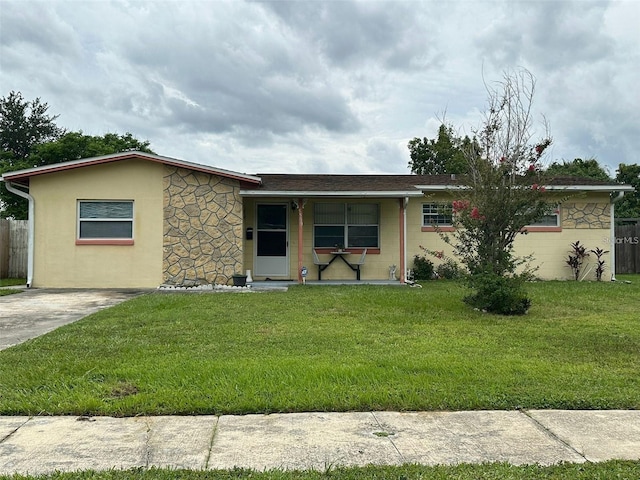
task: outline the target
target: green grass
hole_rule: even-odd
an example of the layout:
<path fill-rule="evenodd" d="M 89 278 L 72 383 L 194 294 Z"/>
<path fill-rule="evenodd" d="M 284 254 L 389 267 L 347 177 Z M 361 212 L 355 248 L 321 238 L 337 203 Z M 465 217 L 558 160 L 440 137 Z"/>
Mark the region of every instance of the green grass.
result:
<path fill-rule="evenodd" d="M 21 285 L 25 285 L 26 283 L 26 279 L 22 278 L 9 278 L 7 279 L 0 279 L 0 287 L 12 286 Z"/>
<path fill-rule="evenodd" d="M 500 463 L 478 465 L 436 466 L 407 465 L 401 466 L 374 466 L 330 469 L 324 472 L 312 471 L 287 471 L 275 470 L 260 472 L 245 469 L 201 471 L 158 469 L 145 470 L 141 469 L 122 471 L 113 470 L 101 472 L 90 471 L 71 473 L 57 473 L 39 476 L 0 476 L 0 479 L 22 480 L 31 479 L 66 480 L 76 479 L 97 480 L 148 480 L 155 479 L 218 480 L 246 479 L 259 480 L 407 480 L 417 479 L 426 480 L 498 480 L 589 480 L 636 479 L 640 477 L 640 462 L 624 461 L 611 461 L 596 464 L 564 464 L 552 466 L 516 466 Z"/>
<path fill-rule="evenodd" d="M 9 295 L 20 293 L 22 291 L 15 289 L 4 289 L 0 288 L 0 296 L 4 296 Z"/>
<path fill-rule="evenodd" d="M 640 409 L 640 330 L 637 319 L 640 308 L 640 280 L 625 276 L 633 283 L 538 282 L 528 286 L 534 304 L 529 315 L 515 318 L 495 316 L 471 310 L 461 302 L 466 290 L 455 282 L 427 282 L 423 289 L 377 286 L 297 286 L 286 292 L 243 294 L 152 294 L 138 297 L 41 337 L 0 352 L 0 414 L 87 414 L 125 416 L 145 414 L 238 414 L 254 412 L 505 409 L 526 408 L 600 409 Z"/>
<path fill-rule="evenodd" d="M 0 291 L 0 296 L 10 295 L 13 294 L 20 293 L 21 290 L 13 289 L 6 289 L 1 288 L 2 287 L 12 286 L 19 285 L 25 285 L 27 279 L 0 279 Z"/>

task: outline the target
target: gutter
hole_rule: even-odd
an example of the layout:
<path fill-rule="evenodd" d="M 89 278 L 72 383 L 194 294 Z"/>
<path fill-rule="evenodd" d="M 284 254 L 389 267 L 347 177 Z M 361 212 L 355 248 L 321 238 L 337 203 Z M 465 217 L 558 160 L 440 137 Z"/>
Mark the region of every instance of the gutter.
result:
<path fill-rule="evenodd" d="M 317 198 L 330 197 L 339 198 L 344 197 L 367 198 L 385 198 L 410 197 L 423 197 L 423 192 L 418 190 L 410 191 L 287 191 L 253 190 L 240 190 L 240 196 L 245 197 L 281 197 L 286 198 L 291 197 L 296 198 L 300 197 L 309 198 Z"/>
<path fill-rule="evenodd" d="M 34 247 L 34 226 L 35 202 L 33 197 L 27 192 L 17 189 L 10 181 L 2 179 L 4 181 L 8 191 L 28 200 L 28 255 L 27 278 L 27 288 L 31 288 L 33 280 Z"/>
<path fill-rule="evenodd" d="M 617 191 L 620 193 L 624 194 L 625 191 L 634 191 L 634 187 L 626 185 L 585 185 L 559 186 L 555 186 L 551 185 L 545 187 L 547 191 L 551 190 L 568 191 L 577 191 L 600 192 L 612 192 Z"/>
<path fill-rule="evenodd" d="M 615 272 L 616 274 L 616 264 L 615 249 L 616 245 L 615 230 L 615 204 L 623 198 L 625 192 L 622 190 L 618 192 L 617 196 L 611 199 L 610 210 L 610 261 L 611 281 L 616 281 Z"/>
<path fill-rule="evenodd" d="M 616 191 L 620 192 L 629 191 L 634 191 L 634 187 L 626 185 L 548 185 L 544 185 L 547 191 L 576 191 L 599 192 L 609 192 Z M 426 192 L 429 191 L 439 192 L 457 190 L 463 190 L 467 187 L 459 185 L 416 185 L 416 188 Z"/>

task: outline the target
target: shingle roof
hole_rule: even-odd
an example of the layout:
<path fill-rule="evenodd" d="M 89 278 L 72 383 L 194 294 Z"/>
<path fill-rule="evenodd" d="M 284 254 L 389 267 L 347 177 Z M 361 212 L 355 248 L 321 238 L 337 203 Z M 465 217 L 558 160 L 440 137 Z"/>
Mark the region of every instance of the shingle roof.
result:
<path fill-rule="evenodd" d="M 432 187 L 438 189 L 461 184 L 461 176 L 449 175 L 329 175 L 322 174 L 256 174 L 262 181 L 261 185 L 252 191 L 256 193 L 267 192 L 328 192 L 412 192 L 421 189 L 428 190 Z M 607 190 L 627 189 L 612 181 L 608 182 L 587 178 L 568 176 L 559 176 L 546 183 L 550 186 L 560 187 L 575 187 L 579 186 L 592 187 L 602 187 L 602 190 Z"/>
<path fill-rule="evenodd" d="M 551 185 L 564 186 L 573 186 L 577 185 L 594 186 L 610 186 L 614 187 L 620 185 L 613 181 L 603 181 L 591 178 L 586 177 L 568 176 L 556 176 L 551 179 L 548 183 Z"/>
<path fill-rule="evenodd" d="M 449 185 L 453 183 L 450 175 L 434 175 L 430 176 L 414 175 L 339 175 L 309 174 L 257 174 L 263 180 L 259 190 L 272 191 L 371 191 L 408 191 L 415 190 L 416 185 L 424 184 L 439 185 Z"/>
<path fill-rule="evenodd" d="M 223 176 L 240 180 L 244 188 L 252 189 L 243 191 L 245 195 L 276 194 L 291 195 L 298 194 L 339 195 L 356 195 L 377 194 L 391 196 L 421 195 L 423 191 L 440 190 L 460 184 L 461 176 L 449 175 L 370 175 L 366 174 L 350 175 L 308 174 L 267 174 L 249 175 L 185 161 L 141 152 L 131 151 L 97 157 L 81 159 L 3 174 L 1 179 L 27 184 L 32 176 L 130 159 L 141 159 Z M 631 191 L 632 187 L 619 185 L 614 182 L 605 182 L 588 178 L 564 176 L 555 178 L 546 185 L 558 188 L 578 189 L 583 186 L 585 190 L 612 191 L 621 190 Z"/>

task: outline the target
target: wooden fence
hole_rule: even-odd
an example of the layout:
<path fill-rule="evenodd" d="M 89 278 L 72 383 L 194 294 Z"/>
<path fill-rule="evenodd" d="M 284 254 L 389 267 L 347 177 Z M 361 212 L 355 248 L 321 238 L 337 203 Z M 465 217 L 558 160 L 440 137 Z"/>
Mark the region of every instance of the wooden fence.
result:
<path fill-rule="evenodd" d="M 616 274 L 635 273 L 640 273 L 640 224 L 634 225 L 619 225 L 615 227 L 615 242 Z"/>
<path fill-rule="evenodd" d="M 0 278 L 27 278 L 28 251 L 28 222 L 25 220 L 10 220 L 0 219 Z"/>

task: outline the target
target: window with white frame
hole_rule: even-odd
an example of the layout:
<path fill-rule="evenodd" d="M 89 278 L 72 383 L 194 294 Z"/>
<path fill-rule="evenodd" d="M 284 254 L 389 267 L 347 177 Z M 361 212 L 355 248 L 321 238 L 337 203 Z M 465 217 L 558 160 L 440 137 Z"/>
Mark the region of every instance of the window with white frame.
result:
<path fill-rule="evenodd" d="M 424 203 L 422 206 L 422 227 L 451 226 L 452 224 L 452 208 L 450 204 L 444 203 Z"/>
<path fill-rule="evenodd" d="M 529 225 L 529 227 L 560 227 L 560 210 L 559 206 L 553 206 L 549 211 L 549 212 L 542 217 L 537 221 Z"/>
<path fill-rule="evenodd" d="M 314 248 L 334 248 L 338 246 L 349 248 L 379 248 L 379 206 L 375 204 L 345 203 L 316 203 L 314 207 Z"/>
<path fill-rule="evenodd" d="M 78 202 L 78 239 L 133 239 L 133 201 L 107 200 L 102 201 L 94 200 L 88 201 L 82 200 Z"/>

